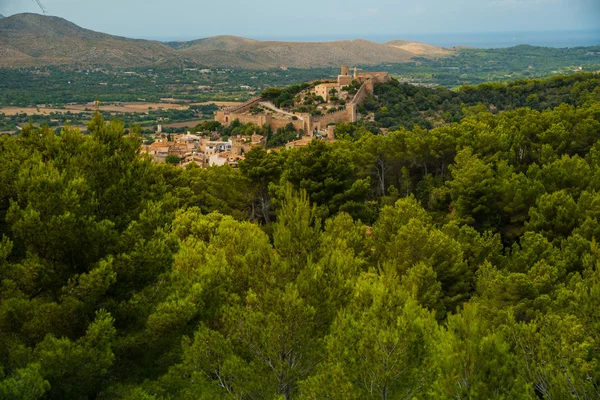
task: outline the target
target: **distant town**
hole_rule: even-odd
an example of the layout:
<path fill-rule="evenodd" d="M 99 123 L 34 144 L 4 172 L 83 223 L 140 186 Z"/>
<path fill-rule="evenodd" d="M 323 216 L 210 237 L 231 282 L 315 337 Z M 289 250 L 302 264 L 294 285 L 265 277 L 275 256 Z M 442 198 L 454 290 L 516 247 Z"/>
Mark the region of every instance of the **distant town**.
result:
<path fill-rule="evenodd" d="M 215 112 L 214 120 L 224 127 L 234 123 L 249 124 L 258 128 L 268 128 L 273 131 L 290 127 L 297 133 L 295 138 L 284 145 L 287 149 L 306 146 L 315 138 L 332 142 L 335 138 L 335 125 L 344 122 L 355 123 L 359 117 L 357 108 L 367 97 L 373 95 L 375 84 L 388 82 L 390 78 L 388 72 L 358 72 L 357 68 L 353 68 L 352 75 L 348 66 L 342 66 L 337 80 L 322 80 L 309 83 L 291 98 L 290 93 L 283 93 L 287 101 L 278 101 L 282 95 L 278 92 L 272 92 L 278 96 L 274 102 L 267 92 L 242 104 L 223 108 Z M 157 130 L 152 138 L 155 142 L 141 146 L 141 152 L 150 155 L 156 163 L 170 162 L 184 167 L 192 163 L 202 167 L 229 165 L 235 168 L 250 149 L 257 146 L 265 148 L 267 144 L 267 137 L 256 133 L 249 135 L 237 135 L 225 139 L 216 131 L 191 132 L 175 135 L 162 133 L 162 126 L 158 125 Z"/>

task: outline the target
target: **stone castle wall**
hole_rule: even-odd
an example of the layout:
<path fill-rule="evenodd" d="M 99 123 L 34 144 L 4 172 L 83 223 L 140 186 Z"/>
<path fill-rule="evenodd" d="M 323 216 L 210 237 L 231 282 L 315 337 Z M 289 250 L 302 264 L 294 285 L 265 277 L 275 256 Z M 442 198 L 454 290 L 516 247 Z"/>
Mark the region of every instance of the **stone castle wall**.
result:
<path fill-rule="evenodd" d="M 364 73 L 361 73 L 357 74 L 357 78 L 361 81 L 366 81 L 370 79 L 371 79 L 376 83 L 385 83 L 389 81 L 390 80 L 389 73 L 385 72 L 368 72 Z"/>
<path fill-rule="evenodd" d="M 271 116 L 262 114 L 256 115 L 245 114 L 239 113 L 234 113 L 226 111 L 216 111 L 214 118 L 216 122 L 217 121 L 226 126 L 230 124 L 235 120 L 240 120 L 238 121 L 244 124 L 251 123 L 260 127 L 270 123 Z"/>
<path fill-rule="evenodd" d="M 365 99 L 367 97 L 374 94 L 374 87 L 373 80 L 369 79 L 371 80 L 366 81 L 360 88 L 354 97 L 351 103 L 357 105 L 363 102 Z"/>
<path fill-rule="evenodd" d="M 278 119 L 272 118 L 271 120 L 271 124 L 270 124 L 273 131 L 276 133 L 277 129 L 284 128 L 287 124 L 292 123 L 294 127 L 297 131 L 302 130 L 306 132 L 306 127 L 304 121 L 300 120 L 282 119 Z"/>
<path fill-rule="evenodd" d="M 234 112 L 240 113 L 248 110 L 254 105 L 258 104 L 262 99 L 260 96 L 253 98 L 242 104 L 224 108 L 223 111 Z"/>
<path fill-rule="evenodd" d="M 315 129 L 322 130 L 326 128 L 328 124 L 334 123 L 349 122 L 356 122 L 356 117 L 355 113 L 356 107 L 351 104 L 344 109 L 333 113 L 323 115 L 323 116 L 314 117 L 312 123 L 311 132 Z"/>
<path fill-rule="evenodd" d="M 240 105 L 223 108 L 222 110 L 216 111 L 214 119 L 224 125 L 227 125 L 237 119 L 244 123 L 252 123 L 259 126 L 263 126 L 266 123 L 264 115 L 250 115 L 244 114 L 253 106 L 259 104 L 262 99 L 261 97 L 256 97 Z"/>
<path fill-rule="evenodd" d="M 284 128 L 287 124 L 292 123 L 296 130 L 302 130 L 306 132 L 310 130 L 308 124 L 304 121 L 300 119 L 294 120 L 290 118 L 276 118 L 271 114 L 263 114 L 253 115 L 235 112 L 217 111 L 214 117 L 215 120 L 226 126 L 237 120 L 242 124 L 246 124 L 250 123 L 256 125 L 261 128 L 265 126 L 270 125 L 273 131 L 276 131 L 277 129 Z"/>

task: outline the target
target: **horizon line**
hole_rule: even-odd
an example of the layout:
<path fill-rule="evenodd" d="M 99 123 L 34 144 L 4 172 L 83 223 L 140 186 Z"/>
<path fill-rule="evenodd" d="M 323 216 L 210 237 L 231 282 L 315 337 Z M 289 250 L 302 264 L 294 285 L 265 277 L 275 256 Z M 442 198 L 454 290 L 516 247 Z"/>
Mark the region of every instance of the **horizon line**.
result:
<path fill-rule="evenodd" d="M 494 34 L 513 34 L 517 33 L 530 34 L 553 33 L 578 33 L 589 33 L 593 32 L 600 33 L 600 28 L 585 28 L 583 29 L 555 29 L 533 30 L 497 30 L 483 31 L 479 30 L 469 31 L 443 31 L 433 32 L 429 31 L 423 32 L 416 32 L 364 33 L 360 34 L 352 33 L 290 34 L 292 35 L 263 34 L 217 33 L 203 36 L 191 35 L 158 36 L 148 35 L 135 35 L 127 37 L 135 39 L 141 39 L 154 38 L 150 40 L 155 40 L 160 37 L 185 37 L 189 38 L 196 37 L 194 40 L 222 36 L 236 36 L 250 39 L 261 40 L 256 38 L 274 38 L 281 37 L 288 38 L 292 37 L 305 38 L 330 37 L 345 37 L 345 40 L 360 39 L 366 37 L 415 35 L 424 36 L 455 35 Z M 46 14 L 33 12 L 23 12 L 9 15 L 1 14 L 6 18 L 22 14 L 33 14 L 45 17 L 52 17 L 64 19 L 85 29 L 94 30 L 80 25 L 59 15 Z M 95 31 L 97 32 L 106 33 L 117 36 L 123 36 L 120 34 L 114 34 L 103 31 Z"/>
<path fill-rule="evenodd" d="M 381 44 L 395 40 L 402 40 L 410 42 L 418 42 L 446 48 L 459 47 L 488 48 L 503 48 L 521 45 L 561 48 L 587 47 L 600 45 L 600 28 L 566 29 L 520 30 L 460 31 L 420 32 L 368 33 L 358 34 L 354 33 L 286 34 L 245 34 L 236 33 L 203 35 L 199 34 L 192 34 L 158 35 L 111 33 L 105 31 L 86 28 L 61 16 L 31 12 L 2 15 L 7 18 L 22 14 L 30 14 L 63 19 L 84 29 L 120 37 L 155 41 L 164 43 L 175 42 L 187 42 L 223 36 L 231 36 L 260 41 L 289 42 L 314 42 L 318 43 L 339 41 L 366 40 Z M 583 39 L 584 43 L 574 43 L 571 38 L 569 45 L 565 41 L 556 40 L 551 43 L 542 43 L 538 40 L 548 38 L 517 38 L 517 36 L 526 35 L 542 36 L 554 34 L 575 34 L 594 35 Z M 476 36 L 482 36 L 482 39 L 496 39 L 495 42 L 478 41 L 467 43 L 450 43 L 451 39 L 457 39 Z M 509 38 L 499 39 L 501 35 L 513 36 L 514 43 L 508 43 Z M 427 40 L 429 39 L 438 43 L 432 43 Z M 580 37 L 576 42 L 582 42 Z"/>
<path fill-rule="evenodd" d="M 504 34 L 511 35 L 519 34 L 536 35 L 566 33 L 596 33 L 600 35 L 600 29 L 559 29 L 555 30 L 533 30 L 529 31 L 519 30 L 493 31 L 451 32 L 411 32 L 389 33 L 364 33 L 360 34 L 352 33 L 295 34 L 280 35 L 276 34 L 251 34 L 229 33 L 220 33 L 205 35 L 176 35 L 168 36 L 140 35 L 130 36 L 134 39 L 141 39 L 165 41 L 185 41 L 198 40 L 219 37 L 236 37 L 261 41 L 281 41 L 293 39 L 304 41 L 318 41 L 361 40 L 373 40 L 367 38 L 396 38 L 394 40 L 404 40 L 403 37 L 410 36 L 414 36 L 438 38 L 441 36 L 461 36 L 484 35 L 500 35 Z"/>

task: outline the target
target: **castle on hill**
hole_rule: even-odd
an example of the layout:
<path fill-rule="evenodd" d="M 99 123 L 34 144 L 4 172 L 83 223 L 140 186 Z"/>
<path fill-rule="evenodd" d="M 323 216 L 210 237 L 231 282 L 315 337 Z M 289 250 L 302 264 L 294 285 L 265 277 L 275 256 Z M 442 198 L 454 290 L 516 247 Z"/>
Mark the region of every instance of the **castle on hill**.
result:
<path fill-rule="evenodd" d="M 306 146 L 315 138 L 328 141 L 335 141 L 335 125 L 342 122 L 356 122 L 358 117 L 357 108 L 368 96 L 374 94 L 374 84 L 390 81 L 388 72 L 358 73 L 356 67 L 350 76 L 348 66 L 342 66 L 336 81 L 321 82 L 300 95 L 300 98 L 321 98 L 325 104 L 319 107 L 329 109 L 330 101 L 339 101 L 341 97 L 345 105 L 331 108 L 324 114 L 314 115 L 310 113 L 280 110 L 272 103 L 259 96 L 241 105 L 222 109 L 215 113 L 215 120 L 226 126 L 237 120 L 241 123 L 251 123 L 260 127 L 270 126 L 274 131 L 290 124 L 300 133 L 299 138 L 284 145 L 288 149 Z M 226 139 L 189 134 L 176 136 L 172 141 L 162 137 L 157 138 L 154 143 L 142 146 L 141 152 L 147 154 L 156 162 L 166 162 L 169 156 L 178 157 L 180 166 L 195 164 L 202 167 L 229 165 L 236 168 L 239 161 L 245 159 L 245 154 L 253 147 L 266 147 L 267 137 L 258 134 L 231 137 Z M 159 125 L 158 134 L 162 131 Z"/>
<path fill-rule="evenodd" d="M 349 74 L 349 66 L 342 66 L 340 75 L 338 75 L 337 82 L 329 82 L 320 84 L 315 87 L 315 93 L 324 98 L 326 102 L 330 99 L 332 90 L 337 93 L 342 92 L 343 88 L 353 84 L 355 82 L 359 84 L 363 84 L 371 80 L 373 84 L 380 83 L 384 83 L 389 81 L 389 74 L 386 72 L 366 72 L 358 73 L 356 67 L 355 67 L 352 75 Z"/>
<path fill-rule="evenodd" d="M 291 123 L 297 131 L 301 131 L 308 137 L 312 137 L 313 133 L 320 132 L 327 136 L 328 127 L 342 122 L 356 122 L 358 118 L 357 107 L 369 96 L 374 94 L 374 84 L 390 81 L 389 74 L 385 72 L 364 72 L 358 73 L 356 67 L 351 76 L 349 66 L 342 66 L 336 81 L 323 81 L 308 91 L 305 95 L 319 96 L 327 104 L 320 106 L 325 113 L 320 112 L 316 115 L 305 112 L 290 112 L 279 109 L 269 102 L 261 97 L 254 98 L 244 104 L 219 110 L 215 114 L 215 120 L 226 126 L 237 120 L 241 123 L 251 123 L 260 127 L 270 126 L 274 130 L 284 127 Z M 344 106 L 334 107 L 329 103 L 333 98 L 338 99 L 345 96 Z"/>

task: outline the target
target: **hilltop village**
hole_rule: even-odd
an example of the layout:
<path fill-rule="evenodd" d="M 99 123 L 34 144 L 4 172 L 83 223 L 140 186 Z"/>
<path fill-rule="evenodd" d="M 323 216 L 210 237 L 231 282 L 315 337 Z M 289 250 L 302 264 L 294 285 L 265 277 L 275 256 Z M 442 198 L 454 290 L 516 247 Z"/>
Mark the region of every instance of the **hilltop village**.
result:
<path fill-rule="evenodd" d="M 296 86 L 296 93 L 277 91 L 267 92 L 240 105 L 224 108 L 215 112 L 214 121 L 225 127 L 235 123 L 250 124 L 262 129 L 268 127 L 273 131 L 284 129 L 293 129 L 296 133 L 295 138 L 284 145 L 286 149 L 305 146 L 316 138 L 329 141 L 335 141 L 334 129 L 336 125 L 343 122 L 355 122 L 359 119 L 358 106 L 369 96 L 374 94 L 374 84 L 389 82 L 389 73 L 383 72 L 359 73 L 355 67 L 351 74 L 348 66 L 343 66 L 336 80 L 322 80 Z M 192 163 L 201 167 L 218 166 L 227 164 L 237 168 L 238 163 L 253 146 L 267 147 L 267 137 L 255 133 L 251 135 L 237 135 L 227 138 L 221 137 L 217 131 L 197 132 L 172 137 L 163 135 L 159 126 L 154 143 L 143 146 L 141 151 L 148 154 L 158 163 L 175 160 L 180 166 L 186 166 Z"/>

